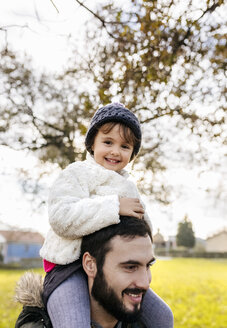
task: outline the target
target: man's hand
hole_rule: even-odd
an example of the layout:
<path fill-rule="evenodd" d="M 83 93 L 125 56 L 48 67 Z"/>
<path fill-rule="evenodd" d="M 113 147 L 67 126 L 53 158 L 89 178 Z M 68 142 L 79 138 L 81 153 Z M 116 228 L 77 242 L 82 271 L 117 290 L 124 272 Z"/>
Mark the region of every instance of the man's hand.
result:
<path fill-rule="evenodd" d="M 135 217 L 139 219 L 143 219 L 144 211 L 142 204 L 141 204 L 139 199 L 135 198 L 128 198 L 124 197 L 126 198 L 119 198 L 120 205 L 119 214 L 123 216 L 131 216 Z"/>

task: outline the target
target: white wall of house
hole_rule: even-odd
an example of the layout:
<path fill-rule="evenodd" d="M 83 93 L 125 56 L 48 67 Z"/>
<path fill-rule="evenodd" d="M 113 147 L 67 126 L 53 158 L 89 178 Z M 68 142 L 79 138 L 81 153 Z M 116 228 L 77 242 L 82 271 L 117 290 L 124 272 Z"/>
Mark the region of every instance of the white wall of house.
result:
<path fill-rule="evenodd" d="M 3 256 L 4 261 L 5 263 L 5 259 L 7 252 L 7 245 L 5 237 L 0 234 L 0 254 L 4 255 Z"/>
<path fill-rule="evenodd" d="M 217 234 L 212 237 L 208 238 L 206 241 L 206 251 L 209 252 L 227 252 L 227 231 L 223 231 Z"/>

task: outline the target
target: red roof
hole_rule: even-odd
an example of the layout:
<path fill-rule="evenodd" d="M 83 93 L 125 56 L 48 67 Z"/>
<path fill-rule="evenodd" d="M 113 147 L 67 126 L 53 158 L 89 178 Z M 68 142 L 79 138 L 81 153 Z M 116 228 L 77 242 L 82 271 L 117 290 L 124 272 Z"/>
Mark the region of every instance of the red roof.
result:
<path fill-rule="evenodd" d="M 5 238 L 7 242 L 25 242 L 34 243 L 38 243 L 42 244 L 44 242 L 44 238 L 41 234 L 37 232 L 25 231 L 17 231 L 13 230 L 9 231 L 0 230 L 0 235 L 1 235 Z"/>

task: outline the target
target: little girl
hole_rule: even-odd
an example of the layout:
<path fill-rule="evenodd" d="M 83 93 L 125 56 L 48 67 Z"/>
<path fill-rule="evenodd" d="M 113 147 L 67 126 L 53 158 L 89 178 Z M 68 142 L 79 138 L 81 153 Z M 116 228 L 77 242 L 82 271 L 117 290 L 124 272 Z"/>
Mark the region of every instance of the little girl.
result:
<path fill-rule="evenodd" d="M 137 155 L 141 144 L 141 132 L 140 125 L 135 115 L 121 104 L 113 103 L 99 109 L 93 117 L 85 139 L 86 150 L 91 154 L 85 161 L 72 163 L 63 171 L 50 190 L 49 203 L 49 220 L 51 227 L 40 253 L 44 261 L 44 268 L 47 273 L 44 284 L 44 300 L 54 328 L 86 328 L 90 327 L 90 318 L 89 297 L 86 278 L 79 260 L 82 237 L 107 226 L 119 223 L 119 215 L 131 216 L 146 220 L 151 228 L 151 224 L 135 184 L 128 180 L 128 174 L 124 169 L 129 162 Z M 153 291 L 149 290 L 144 301 L 142 318 L 147 327 L 158 328 L 169 328 L 173 327 L 171 310 Z"/>

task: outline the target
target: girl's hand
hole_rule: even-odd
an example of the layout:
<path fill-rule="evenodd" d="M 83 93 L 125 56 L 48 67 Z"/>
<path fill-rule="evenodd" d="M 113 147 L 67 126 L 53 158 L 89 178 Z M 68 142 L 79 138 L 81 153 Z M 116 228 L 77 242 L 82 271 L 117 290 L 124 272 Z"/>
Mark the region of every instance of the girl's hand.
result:
<path fill-rule="evenodd" d="M 119 214 L 123 216 L 131 216 L 135 217 L 139 219 L 143 219 L 144 211 L 142 204 L 141 204 L 139 199 L 135 198 L 129 198 L 123 197 L 125 198 L 119 198 L 120 205 Z"/>

